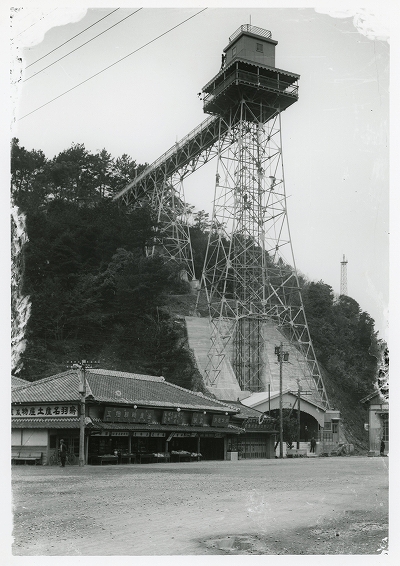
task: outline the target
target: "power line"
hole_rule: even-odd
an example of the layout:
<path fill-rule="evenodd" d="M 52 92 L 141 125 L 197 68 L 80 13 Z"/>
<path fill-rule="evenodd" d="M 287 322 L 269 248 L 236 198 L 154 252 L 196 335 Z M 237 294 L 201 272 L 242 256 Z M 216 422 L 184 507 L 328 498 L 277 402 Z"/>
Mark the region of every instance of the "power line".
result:
<path fill-rule="evenodd" d="M 116 9 L 112 11 L 105 16 L 101 18 L 80 32 L 63 43 L 57 47 L 53 49 L 32 63 L 31 63 L 25 67 L 28 68 L 46 57 L 50 54 L 52 53 L 77 37 L 92 27 L 96 25 L 103 20 L 111 15 L 115 12 L 119 10 L 121 8 L 116 8 Z"/>
<path fill-rule="evenodd" d="M 115 65 L 139 51 L 182 25 L 191 19 L 195 17 L 206 10 L 208 9 L 206 7 L 195 14 L 184 20 L 158 36 L 127 55 L 88 78 L 49 101 L 18 119 L 19 121 L 39 110 L 44 107 L 87 82 L 93 78 L 99 75 Z"/>
<path fill-rule="evenodd" d="M 95 39 L 121 23 L 125 20 L 137 13 L 139 11 L 143 9 L 139 7 L 139 9 L 132 13 L 127 16 L 121 20 L 100 33 L 84 43 L 58 59 L 50 64 L 39 71 L 35 73 L 23 81 L 24 82 L 39 74 L 53 65 L 66 57 L 70 54 L 78 50 Z"/>
<path fill-rule="evenodd" d="M 43 16 L 39 18 L 39 20 L 33 23 L 27 28 L 16 35 L 13 39 L 14 40 L 21 35 L 27 31 L 32 27 L 38 23 L 52 13 L 58 9 L 57 7 L 55 8 Z M 29 11 L 27 15 L 28 17 L 29 15 Z"/>

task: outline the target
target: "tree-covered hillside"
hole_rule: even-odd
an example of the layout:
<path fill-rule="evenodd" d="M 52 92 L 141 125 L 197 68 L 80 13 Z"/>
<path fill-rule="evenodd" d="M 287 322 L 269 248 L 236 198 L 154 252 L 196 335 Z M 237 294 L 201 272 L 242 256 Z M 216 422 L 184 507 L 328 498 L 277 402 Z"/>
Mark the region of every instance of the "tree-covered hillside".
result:
<path fill-rule="evenodd" d="M 25 331 L 26 347 L 13 372 L 26 379 L 34 380 L 65 370 L 71 360 L 86 359 L 100 361 L 102 367 L 162 375 L 168 380 L 188 388 L 201 389 L 201 381 L 187 348 L 184 326 L 179 321 L 180 297 L 188 296 L 180 314 L 187 314 L 188 304 L 192 303 L 188 286 L 180 277 L 180 267 L 158 256 L 146 257 L 145 246 L 154 235 L 156 223 L 153 211 L 148 208 L 134 208 L 112 200 L 113 195 L 124 187 L 143 167 L 126 155 L 114 160 L 105 150 L 93 155 L 83 145 L 75 144 L 52 159 L 47 159 L 41 151 L 28 151 L 14 138 L 12 148 L 12 200 L 24 217 L 27 240 L 17 261 L 21 275 L 17 292 L 29 297 L 31 310 Z M 345 296 L 335 297 L 332 288 L 323 282 L 311 282 L 300 277 L 304 304 L 315 351 L 332 404 L 340 410 L 357 442 L 365 442 L 365 409 L 358 401 L 373 390 L 382 350 L 372 319 L 352 298 Z M 191 235 L 196 274 L 199 279 L 205 255 L 208 235 L 211 228 L 208 215 L 202 211 L 192 214 Z"/>
<path fill-rule="evenodd" d="M 14 371 L 21 377 L 32 380 L 66 370 L 71 360 L 98 360 L 102 367 L 160 375 L 189 388 L 197 377 L 190 356 L 183 344 L 182 332 L 163 308 L 166 294 L 187 292 L 187 284 L 180 279 L 180 268 L 158 256 L 146 257 L 145 244 L 152 238 L 156 225 L 152 211 L 145 208 L 130 208 L 112 200 L 112 195 L 124 186 L 140 168 L 127 156 L 114 160 L 104 151 L 92 156 L 82 145 L 76 145 L 48 161 L 41 151 L 27 151 L 14 139 L 12 155 L 12 198 L 25 218 L 27 241 L 22 248 L 21 277 L 18 292 L 30 298 L 31 310 L 25 331 L 26 347 Z"/>

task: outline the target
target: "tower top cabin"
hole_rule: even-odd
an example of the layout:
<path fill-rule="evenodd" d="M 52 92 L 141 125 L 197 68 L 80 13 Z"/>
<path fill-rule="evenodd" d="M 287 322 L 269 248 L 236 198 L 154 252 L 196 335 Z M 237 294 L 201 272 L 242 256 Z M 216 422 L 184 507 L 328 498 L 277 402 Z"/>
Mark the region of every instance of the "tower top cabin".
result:
<path fill-rule="evenodd" d="M 265 122 L 278 112 L 286 109 L 298 99 L 298 83 L 299 75 L 282 70 L 275 67 L 275 48 L 278 42 L 272 39 L 271 32 L 245 23 L 229 39 L 228 45 L 223 49 L 222 62 L 220 70 L 216 76 L 203 87 L 203 104 L 204 112 L 214 115 L 223 116 L 238 114 L 241 106 L 241 119 L 257 122 Z"/>
<path fill-rule="evenodd" d="M 275 46 L 279 43 L 271 38 L 272 35 L 270 31 L 246 24 L 241 26 L 229 39 L 229 44 L 225 47 L 223 51 L 225 55 L 225 64 L 227 65 L 236 58 L 247 60 L 254 63 L 258 63 L 272 67 L 275 67 Z"/>

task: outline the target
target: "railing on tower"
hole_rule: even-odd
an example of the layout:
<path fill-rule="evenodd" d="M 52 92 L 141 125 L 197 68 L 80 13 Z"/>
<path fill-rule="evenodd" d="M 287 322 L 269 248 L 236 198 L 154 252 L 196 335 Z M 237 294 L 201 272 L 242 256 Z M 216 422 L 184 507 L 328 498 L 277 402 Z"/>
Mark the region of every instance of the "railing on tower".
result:
<path fill-rule="evenodd" d="M 272 34 L 271 31 L 267 30 L 254 26 L 250 24 L 245 24 L 243 25 L 242 25 L 235 31 L 233 35 L 229 37 L 229 43 L 230 43 L 244 31 L 268 38 L 272 38 Z"/>

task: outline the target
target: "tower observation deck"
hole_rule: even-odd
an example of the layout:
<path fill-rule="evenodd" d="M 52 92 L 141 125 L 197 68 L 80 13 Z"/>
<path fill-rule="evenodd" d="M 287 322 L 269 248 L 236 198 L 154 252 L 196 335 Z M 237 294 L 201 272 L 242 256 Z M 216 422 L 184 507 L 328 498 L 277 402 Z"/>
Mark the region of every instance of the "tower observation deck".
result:
<path fill-rule="evenodd" d="M 217 157 L 212 219 L 200 288 L 207 296 L 211 332 L 208 364 L 204 371 L 206 384 L 210 391 L 217 390 L 222 368 L 230 364 L 242 391 L 263 392 L 272 382 L 271 340 L 278 335 L 290 350 L 291 361 L 287 371 L 295 372 L 292 377 L 302 390 L 311 391 L 319 406 L 329 409 L 329 403 L 310 337 L 297 276 L 287 216 L 286 195 L 282 151 L 281 114 L 298 100 L 299 75 L 275 67 L 275 50 L 277 43 L 271 36 L 271 32 L 251 25 L 242 25 L 229 39 L 228 45 L 223 49 L 222 65 L 218 72 L 202 89 L 204 111 L 210 117 L 153 163 L 116 196 L 129 204 L 147 201 L 158 211 L 160 230 L 152 249 L 164 250 L 165 255 L 185 265 L 190 278 L 194 273 L 183 186 L 184 179 L 213 158 Z"/>
<path fill-rule="evenodd" d="M 282 111 L 298 100 L 298 83 L 299 75 L 275 68 L 275 47 L 278 42 L 271 39 L 271 32 L 249 25 L 243 25 L 230 37 L 228 46 L 224 48 L 223 64 L 219 73 L 203 87 L 204 97 L 204 112 L 220 116 L 226 116 L 235 111 L 239 100 L 246 101 L 246 109 L 242 119 L 252 122 L 267 122 L 277 110 Z"/>

